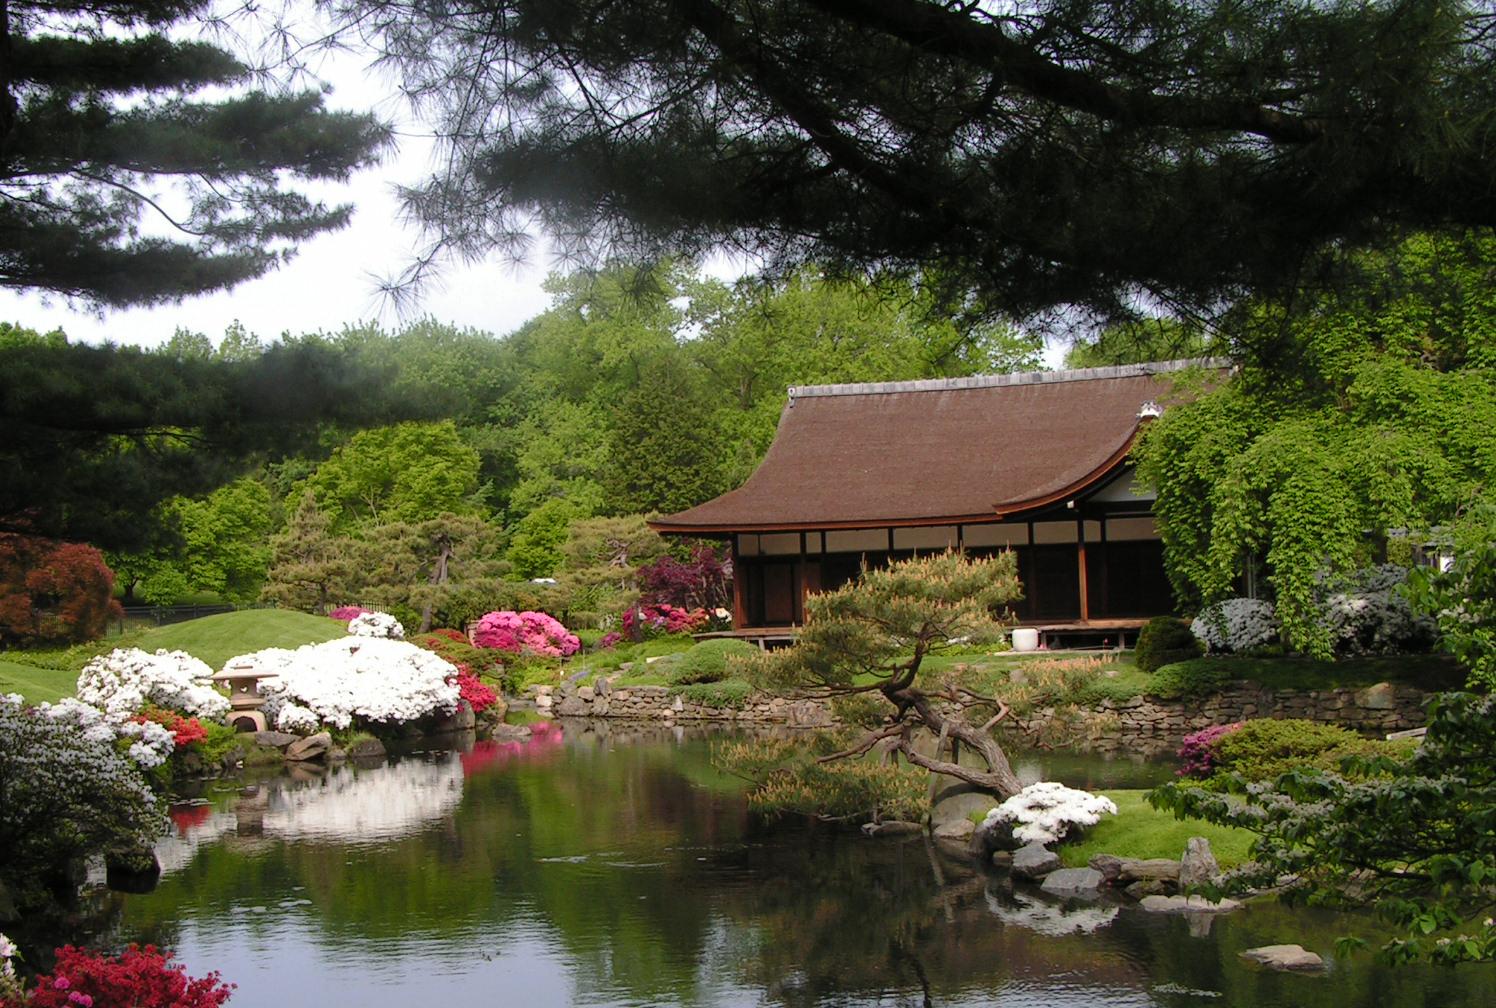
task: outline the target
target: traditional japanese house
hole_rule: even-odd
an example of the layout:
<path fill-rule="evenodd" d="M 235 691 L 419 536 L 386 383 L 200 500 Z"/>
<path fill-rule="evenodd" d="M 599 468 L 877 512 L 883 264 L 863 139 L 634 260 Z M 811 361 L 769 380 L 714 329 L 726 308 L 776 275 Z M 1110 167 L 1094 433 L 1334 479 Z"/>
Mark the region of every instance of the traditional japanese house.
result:
<path fill-rule="evenodd" d="M 788 637 L 803 619 L 807 594 L 835 588 L 856 577 L 861 566 L 951 547 L 977 555 L 1013 550 L 1026 595 L 1012 609 L 1020 624 L 1039 628 L 1045 639 L 1089 637 L 1119 643 L 1149 617 L 1174 610 L 1152 512 L 1153 497 L 1135 482 L 1128 454 L 1141 427 L 1178 398 L 1173 386 L 1179 371 L 1219 361 L 1179 361 L 1079 370 L 886 383 L 791 387 L 773 445 L 745 485 L 696 507 L 650 522 L 661 533 L 729 540 L 734 563 L 734 633 L 752 638 Z"/>

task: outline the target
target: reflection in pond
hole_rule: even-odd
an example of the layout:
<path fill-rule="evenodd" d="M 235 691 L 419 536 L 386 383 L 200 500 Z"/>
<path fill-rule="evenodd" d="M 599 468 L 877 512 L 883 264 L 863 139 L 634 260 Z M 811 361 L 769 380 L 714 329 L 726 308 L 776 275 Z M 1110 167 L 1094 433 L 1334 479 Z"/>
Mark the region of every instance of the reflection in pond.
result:
<path fill-rule="evenodd" d="M 761 823 L 747 815 L 736 783 L 710 767 L 709 741 L 659 729 L 636 732 L 579 723 L 525 742 L 477 747 L 465 754 L 415 756 L 373 769 L 341 768 L 316 781 L 263 781 L 254 795 L 230 793 L 177 818 L 171 868 L 156 893 L 128 897 L 108 941 L 157 941 L 176 948 L 192 973 L 216 969 L 239 984 L 232 1006 L 401 1006 L 449 1000 L 478 1005 L 723 1006 L 920 1005 L 1193 1005 L 1471 1008 L 1496 1002 L 1492 969 L 1388 971 L 1363 959 L 1339 964 L 1324 978 L 1263 973 L 1241 964 L 1236 953 L 1254 945 L 1294 941 L 1326 953 L 1345 922 L 1264 905 L 1215 921 L 1208 934 L 1120 903 L 1066 904 L 942 854 L 922 838 L 874 841 L 805 822 Z M 1157 771 L 1126 764 L 1085 770 L 1094 777 Z"/>

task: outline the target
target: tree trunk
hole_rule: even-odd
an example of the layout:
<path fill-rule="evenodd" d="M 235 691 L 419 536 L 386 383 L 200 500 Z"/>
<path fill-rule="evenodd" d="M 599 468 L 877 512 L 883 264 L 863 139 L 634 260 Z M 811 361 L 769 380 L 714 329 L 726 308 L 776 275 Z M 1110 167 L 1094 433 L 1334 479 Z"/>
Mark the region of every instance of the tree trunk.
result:
<path fill-rule="evenodd" d="M 437 586 L 446 583 L 448 576 L 448 563 L 451 553 L 452 545 L 450 539 L 444 536 L 439 541 L 439 554 L 429 581 L 430 585 Z M 418 632 L 425 633 L 430 632 L 434 606 L 434 601 L 429 598 L 422 611 L 421 620 Z"/>
<path fill-rule="evenodd" d="M 981 754 L 988 767 L 986 772 L 952 762 L 925 756 L 917 751 L 907 737 L 900 742 L 900 750 L 910 763 L 936 773 L 944 774 L 991 791 L 1004 798 L 1017 794 L 1023 788 L 1000 745 L 989 734 L 979 731 L 960 715 L 944 716 L 935 711 L 928 697 L 918 690 L 906 689 L 898 692 L 895 703 L 912 707 L 927 728 L 953 740 L 964 741 Z"/>

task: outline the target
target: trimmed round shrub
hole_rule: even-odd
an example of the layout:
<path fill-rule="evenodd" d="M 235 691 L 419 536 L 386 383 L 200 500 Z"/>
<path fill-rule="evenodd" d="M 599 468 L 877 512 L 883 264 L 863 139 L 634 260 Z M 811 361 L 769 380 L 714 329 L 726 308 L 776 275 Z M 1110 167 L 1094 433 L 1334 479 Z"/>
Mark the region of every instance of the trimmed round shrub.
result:
<path fill-rule="evenodd" d="M 1135 653 L 1135 661 L 1139 670 L 1151 673 L 1165 665 L 1199 657 L 1204 654 L 1204 646 L 1191 631 L 1189 625 L 1180 619 L 1166 616 L 1153 618 L 1141 629 Z"/>
<path fill-rule="evenodd" d="M 1190 631 L 1214 653 L 1239 653 L 1277 643 L 1280 633 L 1280 626 L 1274 607 L 1263 599 L 1233 598 L 1205 607 L 1190 624 Z"/>
<path fill-rule="evenodd" d="M 750 657 L 758 653 L 758 648 L 748 642 L 728 638 L 700 642 L 676 657 L 670 677 L 671 683 L 677 685 L 720 682 L 728 676 L 728 658 L 733 657 Z"/>

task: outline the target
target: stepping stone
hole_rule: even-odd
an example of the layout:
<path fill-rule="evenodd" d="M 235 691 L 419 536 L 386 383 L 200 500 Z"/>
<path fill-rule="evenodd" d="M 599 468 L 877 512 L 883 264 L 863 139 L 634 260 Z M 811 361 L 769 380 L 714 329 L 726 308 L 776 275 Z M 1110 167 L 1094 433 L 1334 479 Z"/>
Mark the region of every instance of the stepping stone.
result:
<path fill-rule="evenodd" d="M 1326 967 L 1323 958 L 1297 944 L 1284 944 L 1259 947 L 1242 951 L 1239 956 L 1269 968 L 1283 971 L 1312 972 L 1324 971 Z"/>

